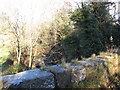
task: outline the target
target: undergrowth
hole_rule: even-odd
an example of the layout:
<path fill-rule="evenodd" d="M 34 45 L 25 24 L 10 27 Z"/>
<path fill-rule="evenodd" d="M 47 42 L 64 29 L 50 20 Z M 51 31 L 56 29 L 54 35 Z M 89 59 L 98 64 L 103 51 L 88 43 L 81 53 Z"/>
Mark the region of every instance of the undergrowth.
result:
<path fill-rule="evenodd" d="M 102 65 L 98 67 L 92 67 L 86 68 L 87 75 L 86 76 L 85 80 L 81 81 L 75 86 L 73 87 L 78 88 L 96 88 L 105 87 L 106 85 L 106 83 L 104 82 L 108 81 L 108 78 L 105 76 L 107 75 Z"/>
<path fill-rule="evenodd" d="M 25 66 L 21 64 L 17 64 L 13 65 L 2 65 L 2 75 L 5 75 L 14 74 L 24 71 L 29 69 Z"/>

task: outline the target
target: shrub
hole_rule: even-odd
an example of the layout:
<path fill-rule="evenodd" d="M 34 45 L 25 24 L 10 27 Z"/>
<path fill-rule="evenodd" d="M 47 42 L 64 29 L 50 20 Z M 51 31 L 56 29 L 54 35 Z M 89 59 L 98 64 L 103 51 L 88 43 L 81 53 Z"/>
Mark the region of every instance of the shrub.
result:
<path fill-rule="evenodd" d="M 86 74 L 86 79 L 82 81 L 81 81 L 74 87 L 79 88 L 95 88 L 106 87 L 106 84 L 108 80 L 107 75 L 107 73 L 106 73 L 104 68 L 101 64 L 100 66 L 94 67 L 86 68 L 87 76 Z"/>
<path fill-rule="evenodd" d="M 2 66 L 2 75 L 15 74 L 20 72 L 23 71 L 27 70 L 28 68 L 21 64 L 17 64 L 13 65 L 9 65 L 11 66 L 6 65 Z"/>

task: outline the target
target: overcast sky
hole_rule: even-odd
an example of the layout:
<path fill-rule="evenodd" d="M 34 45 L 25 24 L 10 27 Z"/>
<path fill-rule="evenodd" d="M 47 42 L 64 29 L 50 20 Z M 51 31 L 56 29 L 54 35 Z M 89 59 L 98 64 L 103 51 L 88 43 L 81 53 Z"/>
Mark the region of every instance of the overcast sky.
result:
<path fill-rule="evenodd" d="M 32 22 L 42 21 L 51 20 L 51 16 L 52 17 L 54 12 L 56 12 L 56 10 L 62 7 L 64 3 L 64 1 L 70 1 L 74 4 L 72 5 L 75 5 L 74 2 L 86 1 L 90 1 L 88 0 L 0 0 L 0 11 L 6 12 L 8 15 L 13 16 L 15 15 L 15 12 L 19 12 L 26 21 L 31 22 L 32 19 Z M 109 0 L 112 1 L 119 1 L 117 0 Z"/>

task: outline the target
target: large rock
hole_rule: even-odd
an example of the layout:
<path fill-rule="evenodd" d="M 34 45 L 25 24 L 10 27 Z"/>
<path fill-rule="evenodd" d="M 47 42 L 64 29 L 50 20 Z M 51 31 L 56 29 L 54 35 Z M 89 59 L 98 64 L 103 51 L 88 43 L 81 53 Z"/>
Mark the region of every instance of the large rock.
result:
<path fill-rule="evenodd" d="M 29 70 L 22 72 L 21 72 L 17 74 L 2 76 L 3 82 L 3 87 L 6 88 L 25 88 L 29 89 L 34 88 L 53 88 L 57 87 L 64 88 L 71 86 L 73 87 L 79 83 L 79 81 L 85 80 L 86 76 L 88 72 L 86 72 L 87 68 L 90 68 L 95 67 L 101 65 L 105 62 L 107 62 L 103 59 L 99 58 L 90 58 L 86 59 L 86 61 L 75 61 L 72 63 L 66 63 L 64 62 L 61 64 L 54 65 L 45 67 L 42 69 L 37 69 Z"/>
<path fill-rule="evenodd" d="M 84 61 L 75 61 L 74 64 L 79 65 L 81 65 L 85 67 L 94 67 L 104 63 L 105 62 L 107 62 L 103 59 L 99 58 L 88 58 Z"/>
<path fill-rule="evenodd" d="M 78 81 L 81 81 L 85 79 L 86 77 L 86 69 L 82 66 L 74 65 L 76 66 L 71 66 L 71 82 L 72 84 L 76 84 L 80 82 Z"/>
<path fill-rule="evenodd" d="M 34 69 L 32 70 L 28 70 L 23 72 L 17 73 L 19 74 L 7 75 L 2 77 L 3 81 L 3 87 L 6 88 L 28 88 L 26 89 L 35 88 L 53 88 L 55 87 L 54 80 L 54 75 L 51 73 L 47 71 L 44 71 L 40 69 Z"/>
<path fill-rule="evenodd" d="M 74 83 L 78 83 L 80 81 L 85 79 L 86 75 L 86 71 L 84 67 L 79 65 L 76 65 L 72 63 L 66 63 L 66 66 L 68 67 L 65 67 L 61 64 L 51 66 L 47 67 L 49 71 L 50 70 L 53 74 L 54 73 L 56 81 L 57 87 L 64 88 L 67 86 L 72 85 Z"/>

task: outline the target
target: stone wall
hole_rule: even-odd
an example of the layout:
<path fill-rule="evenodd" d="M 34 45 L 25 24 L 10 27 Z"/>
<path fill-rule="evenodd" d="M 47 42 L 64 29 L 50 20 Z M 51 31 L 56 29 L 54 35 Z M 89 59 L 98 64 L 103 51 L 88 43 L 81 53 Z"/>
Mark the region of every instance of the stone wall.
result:
<path fill-rule="evenodd" d="M 54 88 L 58 87 L 60 88 L 64 88 L 70 85 L 74 85 L 78 83 L 80 81 L 84 80 L 86 77 L 86 72 L 87 74 L 86 69 L 88 67 L 94 67 L 99 66 L 99 65 L 104 63 L 105 61 L 105 60 L 98 58 L 89 58 L 84 61 L 75 61 L 71 63 L 57 64 L 58 65 L 47 66 L 42 69 L 38 68 L 37 69 L 29 70 L 22 72 L 16 74 L 10 75 L 1 76 L 2 84 L 0 85 L 3 85 L 2 88 L 25 88 L 29 89 L 34 88 Z"/>

